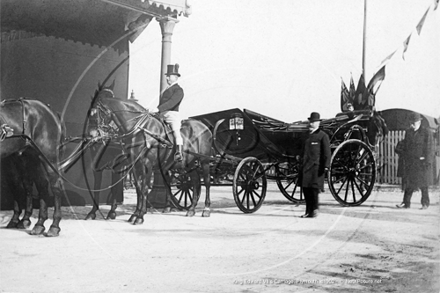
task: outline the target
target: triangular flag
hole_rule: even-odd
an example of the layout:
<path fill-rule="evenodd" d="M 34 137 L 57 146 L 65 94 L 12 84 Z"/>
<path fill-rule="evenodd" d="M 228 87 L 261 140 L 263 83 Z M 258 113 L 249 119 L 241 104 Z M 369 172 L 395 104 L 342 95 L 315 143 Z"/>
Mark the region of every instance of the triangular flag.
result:
<path fill-rule="evenodd" d="M 405 61 L 404 55 L 407 50 L 411 36 L 411 33 L 404 42 L 403 44 L 404 46 L 402 56 L 402 57 Z"/>
<path fill-rule="evenodd" d="M 384 59 L 381 63 L 381 65 L 386 65 L 392 57 L 397 51 L 397 48 L 396 50 Z"/>
<path fill-rule="evenodd" d="M 347 88 L 344 82 L 341 77 L 341 98 L 340 103 L 341 111 L 343 111 L 347 110 L 347 105 L 349 102 L 349 93 Z"/>
<path fill-rule="evenodd" d="M 422 28 L 426 18 L 428 11 L 429 13 L 429 7 L 427 10 L 420 21 L 419 22 L 416 28 L 419 35 L 420 35 L 421 31 Z"/>
<path fill-rule="evenodd" d="M 353 77 L 351 74 L 350 82 L 350 86 L 349 93 L 350 101 L 352 101 L 354 99 L 355 95 L 355 89 L 356 91 L 353 79 Z"/>
<path fill-rule="evenodd" d="M 373 109 L 375 105 L 375 94 L 371 93 L 368 94 L 367 104 L 371 110 L 372 109 Z"/>
<path fill-rule="evenodd" d="M 376 72 L 369 82 L 367 88 L 368 93 L 370 93 L 374 95 L 376 94 L 381 84 L 385 77 L 385 64 L 380 70 Z"/>
<path fill-rule="evenodd" d="M 354 97 L 353 104 L 354 110 L 363 110 L 366 97 L 365 96 L 365 100 L 364 97 L 367 93 L 363 74 L 361 74 L 360 79 L 359 79 L 355 94 L 355 99 Z"/>

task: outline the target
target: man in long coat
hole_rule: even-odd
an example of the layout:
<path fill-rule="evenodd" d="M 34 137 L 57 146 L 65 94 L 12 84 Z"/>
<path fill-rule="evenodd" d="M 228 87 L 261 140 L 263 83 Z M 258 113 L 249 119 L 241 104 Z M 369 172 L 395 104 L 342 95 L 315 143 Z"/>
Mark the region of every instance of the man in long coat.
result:
<path fill-rule="evenodd" d="M 428 209 L 430 202 L 428 188 L 430 182 L 431 172 L 431 166 L 433 158 L 433 137 L 431 132 L 426 128 L 421 125 L 421 116 L 417 113 L 413 113 L 410 118 L 410 128 L 406 131 L 402 149 L 402 155 L 405 162 L 404 170 L 405 174 L 405 185 L 403 201 L 401 204 L 397 205 L 398 208 L 410 208 L 412 193 L 420 188 L 422 195 L 421 201 L 422 207 L 421 209 Z"/>
<path fill-rule="evenodd" d="M 331 155 L 329 137 L 324 131 L 319 128 L 321 119 L 319 113 L 315 112 L 312 112 L 309 118 L 309 131 L 306 136 L 303 147 L 302 180 L 301 185 L 304 193 L 306 204 L 306 209 L 305 214 L 300 217 L 305 218 L 312 218 L 317 216 L 318 204 L 318 198 L 319 192 L 324 190 L 324 184 L 325 174 L 329 167 Z"/>

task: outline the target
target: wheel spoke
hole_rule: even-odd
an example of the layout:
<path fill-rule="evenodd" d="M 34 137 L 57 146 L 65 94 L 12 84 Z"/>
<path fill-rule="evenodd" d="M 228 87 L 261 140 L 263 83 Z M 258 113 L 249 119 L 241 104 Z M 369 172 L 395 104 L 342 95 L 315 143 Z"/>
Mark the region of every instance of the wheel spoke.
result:
<path fill-rule="evenodd" d="M 364 195 L 363 191 L 362 193 L 362 189 L 361 186 L 355 181 L 357 180 L 353 180 L 355 185 L 356 185 L 357 190 L 358 190 L 361 195 L 362 198 Z M 361 178 L 357 178 L 360 182 L 361 181 L 361 183 L 362 185 L 362 181 L 359 179 Z"/>
<path fill-rule="evenodd" d="M 255 195 L 259 198 L 261 197 L 254 191 L 253 191 L 250 193 L 252 201 L 255 207 L 256 205 L 257 207 L 257 202 L 255 200 L 254 194 Z"/>
<path fill-rule="evenodd" d="M 351 184 L 352 195 L 353 197 L 353 202 L 356 202 L 356 194 L 354 188 L 354 179 L 352 179 L 350 180 Z"/>

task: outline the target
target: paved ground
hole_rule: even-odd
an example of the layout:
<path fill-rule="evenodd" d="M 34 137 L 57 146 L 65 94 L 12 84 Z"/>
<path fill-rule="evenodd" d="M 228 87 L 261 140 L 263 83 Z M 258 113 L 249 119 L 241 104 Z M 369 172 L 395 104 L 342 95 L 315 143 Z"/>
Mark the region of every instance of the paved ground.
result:
<path fill-rule="evenodd" d="M 184 211 L 165 215 L 158 212 L 147 215 L 144 225 L 134 226 L 126 222 L 134 206 L 134 192 L 127 190 L 125 204 L 118 209 L 118 218 L 110 222 L 99 217 L 93 221 L 82 220 L 91 207 L 65 207 L 61 235 L 57 238 L 36 237 L 28 235 L 28 231 L 4 229 L 13 212 L 0 211 L 0 292 L 253 292 L 440 292 L 440 234 L 439 191 L 431 192 L 432 206 L 427 210 L 419 210 L 420 194 L 415 193 L 411 210 L 399 210 L 393 206 L 401 201 L 402 192 L 385 189 L 375 191 L 361 207 L 345 208 L 338 205 L 328 193 L 321 194 L 321 213 L 317 219 L 300 219 L 304 206 L 291 205 L 271 184 L 263 207 L 254 214 L 243 214 L 236 207 L 229 187 L 212 188 L 213 212 L 210 218 L 202 218 L 199 211 L 194 218 L 186 218 Z M 105 205 L 103 214 L 109 209 Z"/>

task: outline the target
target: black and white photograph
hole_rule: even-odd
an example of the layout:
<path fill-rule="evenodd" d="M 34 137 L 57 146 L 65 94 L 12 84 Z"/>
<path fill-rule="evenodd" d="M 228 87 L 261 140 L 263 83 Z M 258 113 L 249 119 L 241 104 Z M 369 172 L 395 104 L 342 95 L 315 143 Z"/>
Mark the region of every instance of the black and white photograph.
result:
<path fill-rule="evenodd" d="M 0 293 L 223 292 L 276 292 L 331 293 L 373 292 L 440 293 L 440 0 L 223 0 L 0 0 L 1 53 L 0 78 Z"/>

